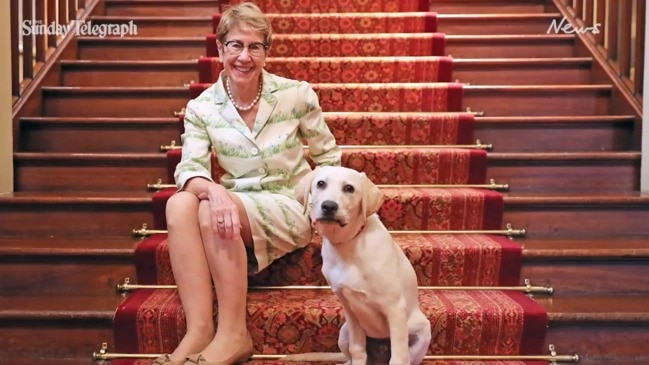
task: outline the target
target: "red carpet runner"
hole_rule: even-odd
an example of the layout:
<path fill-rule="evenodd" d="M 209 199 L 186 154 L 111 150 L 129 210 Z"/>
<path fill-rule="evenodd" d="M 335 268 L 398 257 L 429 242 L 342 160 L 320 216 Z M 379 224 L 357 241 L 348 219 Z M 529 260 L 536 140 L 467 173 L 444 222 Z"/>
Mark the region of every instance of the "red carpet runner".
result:
<path fill-rule="evenodd" d="M 452 82 L 452 59 L 444 56 L 444 34 L 437 33 L 436 14 L 430 13 L 428 0 L 382 1 L 258 0 L 262 8 L 270 15 L 276 34 L 267 69 L 280 75 L 310 81 L 319 95 L 326 120 L 340 145 L 356 146 L 344 149 L 343 165 L 365 172 L 378 184 L 480 184 L 486 181 L 486 151 L 461 148 L 441 149 L 434 145 L 473 144 L 473 116 L 462 112 L 462 84 Z M 431 322 L 433 337 L 429 350 L 430 355 L 507 355 L 543 353 L 547 320 L 545 310 L 522 293 L 493 290 L 461 290 L 462 286 L 507 286 L 520 284 L 521 248 L 517 243 L 501 236 L 468 234 L 441 235 L 425 234 L 394 234 L 395 239 L 414 266 L 421 286 L 453 286 L 459 290 L 420 290 L 421 306 Z M 314 352 L 337 352 L 338 329 L 344 321 L 338 301 L 329 290 L 251 290 L 249 296 L 249 328 L 254 338 L 256 354 L 284 354 Z M 389 230 L 463 230 L 502 229 L 503 200 L 500 193 L 486 189 L 413 187 L 382 187 L 386 200 L 379 213 Z M 114 320 L 116 352 L 160 354 L 172 351 L 185 332 L 185 318 L 175 290 L 137 290 L 118 307 Z M 286 256 L 250 280 L 252 286 L 322 285 L 320 243 L 316 237 L 311 245 Z M 155 235 L 143 241 L 136 250 L 137 281 L 141 284 L 173 284 L 165 235 Z M 216 80 L 221 67 L 215 59 L 214 35 L 206 36 L 207 57 L 199 59 L 199 84 L 191 85 L 189 97 L 195 97 Z M 154 193 L 153 205 L 155 229 L 165 229 L 164 205 L 174 188 Z M 424 364 L 449 365 L 539 365 L 545 362 L 428 361 Z M 371 340 L 368 345 L 373 364 L 387 363 L 386 340 Z M 168 152 L 169 180 L 180 157 L 180 149 Z M 150 364 L 148 360 L 115 360 L 113 365 Z M 278 361 L 254 361 L 250 364 L 274 364 Z M 214 163 L 213 176 L 221 175 Z"/>

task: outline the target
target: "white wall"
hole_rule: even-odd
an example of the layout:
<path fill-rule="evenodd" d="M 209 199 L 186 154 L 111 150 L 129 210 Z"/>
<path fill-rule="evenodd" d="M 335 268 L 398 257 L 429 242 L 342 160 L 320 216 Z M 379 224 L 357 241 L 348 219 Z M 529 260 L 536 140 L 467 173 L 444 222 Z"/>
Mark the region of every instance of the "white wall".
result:
<path fill-rule="evenodd" d="M 0 53 L 0 193 L 13 191 L 13 179 L 12 112 L 11 76 L 10 31 L 10 1 L 0 0 L 0 49 L 5 50 Z"/>

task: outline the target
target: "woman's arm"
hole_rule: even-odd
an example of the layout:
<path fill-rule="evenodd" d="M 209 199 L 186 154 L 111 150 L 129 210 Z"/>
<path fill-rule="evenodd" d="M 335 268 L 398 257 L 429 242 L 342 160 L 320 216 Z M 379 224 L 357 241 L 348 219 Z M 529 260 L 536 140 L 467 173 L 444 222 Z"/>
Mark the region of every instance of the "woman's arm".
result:
<path fill-rule="evenodd" d="M 304 104 L 307 110 L 305 114 L 300 121 L 300 131 L 309 146 L 309 157 L 319 166 L 331 165 L 334 166 L 339 166 L 341 162 L 341 156 L 342 152 L 336 143 L 335 138 L 329 129 L 324 119 L 317 95 L 308 83 L 303 82 L 299 91 L 299 95 L 304 95 Z"/>

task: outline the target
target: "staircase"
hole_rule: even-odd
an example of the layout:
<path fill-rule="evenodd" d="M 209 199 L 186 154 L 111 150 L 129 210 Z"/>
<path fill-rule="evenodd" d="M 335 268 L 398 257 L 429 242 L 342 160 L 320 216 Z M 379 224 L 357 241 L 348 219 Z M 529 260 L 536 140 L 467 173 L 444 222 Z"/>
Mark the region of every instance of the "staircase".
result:
<path fill-rule="evenodd" d="M 362 33 L 352 27 L 354 15 L 349 8 L 336 9 L 339 1 L 317 2 L 321 15 L 304 17 L 300 32 L 281 1 L 264 3 L 277 33 L 268 68 L 295 78 L 306 78 L 314 85 L 323 105 L 335 105 L 335 92 L 369 96 L 377 72 L 388 66 L 378 58 L 340 64 L 341 42 L 356 44 L 357 57 L 400 56 L 404 69 L 414 69 L 380 79 L 403 95 L 409 87 L 434 89 L 437 82 L 451 83 L 462 94 L 461 105 L 446 105 L 472 132 L 457 139 L 464 145 L 479 141 L 494 146 L 488 152 L 473 150 L 474 159 L 486 164 L 486 171 L 461 183 L 493 180 L 510 188 L 505 192 L 488 192 L 501 198 L 502 216 L 488 218 L 504 229 L 506 223 L 526 233 L 512 242 L 523 246 L 520 279 L 554 288 L 552 296 L 534 295 L 530 305 L 541 304 L 549 321 L 544 348 L 553 343 L 561 354 L 579 353 L 583 364 L 644 364 L 649 362 L 649 282 L 643 278 L 649 275 L 649 198 L 639 193 L 640 154 L 637 148 L 639 116 L 623 101 L 613 81 L 606 78 L 598 63 L 573 34 L 545 34 L 552 20 L 563 16 L 551 0 L 462 0 L 402 1 L 393 4 L 425 4 L 414 13 L 410 10 L 377 9 L 365 16 L 363 24 L 379 24 L 390 12 L 393 32 L 365 37 L 328 35 Z M 179 150 L 162 153 L 159 148 L 178 140 L 182 128 L 177 114 L 218 70 L 218 65 L 198 57 L 211 55 L 205 44 L 219 8 L 217 0 L 102 0 L 91 13 L 92 23 L 119 23 L 133 20 L 138 26 L 138 37 L 114 38 L 77 37 L 59 61 L 35 105 L 22 114 L 15 158 L 16 193 L 0 196 L 0 303 L 0 364 L 91 364 L 91 355 L 105 341 L 109 352 L 121 351 L 114 336 L 116 309 L 146 291 L 118 294 L 114 288 L 125 280 L 144 282 L 141 255 L 156 253 L 163 236 L 133 237 L 133 231 L 146 223 L 150 228 L 165 229 L 159 208 L 169 190 L 147 191 L 147 183 L 170 183 L 169 173 Z M 325 116 L 340 145 L 374 145 L 373 149 L 346 150 L 346 161 L 370 161 L 373 155 L 400 154 L 407 161 L 412 151 L 395 149 L 391 146 L 452 144 L 440 136 L 422 135 L 430 125 L 431 110 L 404 116 L 402 109 L 343 116 L 344 104 Z M 378 168 L 372 178 L 382 184 L 424 184 L 433 181 L 404 175 L 405 168 L 383 175 Z M 375 46 L 395 43 L 396 33 L 406 33 L 412 48 Z M 406 127 L 377 135 L 376 129 L 400 118 Z M 345 13 L 351 23 L 335 23 L 325 13 Z M 401 220 L 383 215 L 391 229 L 407 229 Z M 304 68 L 315 65 L 338 71 L 334 73 L 307 73 Z M 431 162 L 436 149 L 422 148 L 417 158 Z M 426 73 L 441 56 L 439 77 Z M 387 109 L 389 94 L 383 88 L 377 97 Z M 159 267 L 155 281 L 171 283 Z M 406 190 L 383 189 L 394 197 Z M 367 78 L 353 81 L 344 71 Z M 262 302 L 273 295 L 253 294 Z M 355 87 L 331 84 L 360 82 Z M 371 136 L 360 141 L 360 130 Z"/>

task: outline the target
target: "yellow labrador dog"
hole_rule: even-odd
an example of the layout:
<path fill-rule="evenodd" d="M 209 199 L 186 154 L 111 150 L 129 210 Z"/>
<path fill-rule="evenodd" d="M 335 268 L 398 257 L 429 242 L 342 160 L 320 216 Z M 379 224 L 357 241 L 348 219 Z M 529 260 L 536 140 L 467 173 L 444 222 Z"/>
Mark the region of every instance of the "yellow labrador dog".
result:
<path fill-rule="evenodd" d="M 311 202 L 310 219 L 323 240 L 322 254 L 323 262 L 322 272 L 342 304 L 346 321 L 340 331 L 338 345 L 350 364 L 363 365 L 367 363 L 366 336 L 379 339 L 390 338 L 391 354 L 390 365 L 420 364 L 426 353 L 431 339 L 430 323 L 419 307 L 416 274 L 411 264 L 400 247 L 396 244 L 376 213 L 383 202 L 383 196 L 377 187 L 362 173 L 344 167 L 320 167 L 306 175 L 296 188 L 296 197 L 306 206 Z"/>

